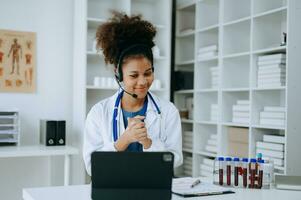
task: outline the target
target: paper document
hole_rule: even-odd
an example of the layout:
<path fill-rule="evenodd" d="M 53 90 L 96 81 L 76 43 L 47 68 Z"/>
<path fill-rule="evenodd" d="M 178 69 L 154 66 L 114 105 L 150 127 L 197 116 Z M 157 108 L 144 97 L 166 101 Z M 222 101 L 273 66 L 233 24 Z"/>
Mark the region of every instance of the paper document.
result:
<path fill-rule="evenodd" d="M 225 188 L 215 185 L 211 183 L 201 182 L 195 186 L 193 187 L 190 186 L 199 178 L 184 177 L 186 178 L 179 178 L 173 179 L 172 184 L 172 192 L 178 195 L 185 196 L 185 197 L 200 196 L 215 195 L 220 194 L 235 193 L 232 191 L 228 189 L 230 188 Z"/>

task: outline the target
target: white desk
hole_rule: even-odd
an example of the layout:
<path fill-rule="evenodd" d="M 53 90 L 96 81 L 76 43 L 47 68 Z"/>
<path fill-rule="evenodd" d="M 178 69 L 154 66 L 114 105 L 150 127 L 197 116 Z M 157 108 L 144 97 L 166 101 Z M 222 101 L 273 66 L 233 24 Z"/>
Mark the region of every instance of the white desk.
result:
<path fill-rule="evenodd" d="M 40 145 L 36 145 L 34 146 L 13 146 L 1 147 L 0 150 L 0 158 L 24 157 L 31 157 L 52 156 L 63 156 L 65 157 L 64 162 L 64 185 L 69 185 L 70 175 L 70 159 L 71 155 L 74 155 L 79 153 L 78 149 L 75 148 L 70 146 L 50 146 Z"/>
<path fill-rule="evenodd" d="M 230 194 L 211 196 L 200 197 L 186 198 L 182 198 L 176 195 L 172 195 L 172 200 L 182 200 L 186 199 L 193 200 L 208 200 L 206 199 L 215 200 L 301 200 L 301 191 L 292 191 L 269 189 L 271 190 L 241 189 L 236 189 L 234 194 Z M 23 200 L 54 200 L 52 199 L 59 200 L 91 200 L 90 196 L 91 190 L 90 185 L 78 185 L 76 186 L 65 186 L 55 187 L 35 188 L 23 189 Z"/>

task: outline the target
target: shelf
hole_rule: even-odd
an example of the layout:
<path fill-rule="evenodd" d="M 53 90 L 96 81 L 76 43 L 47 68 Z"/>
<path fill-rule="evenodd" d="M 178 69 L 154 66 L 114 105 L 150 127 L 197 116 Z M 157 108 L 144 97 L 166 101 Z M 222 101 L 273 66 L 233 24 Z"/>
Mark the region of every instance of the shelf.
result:
<path fill-rule="evenodd" d="M 194 123 L 194 120 L 189 119 L 185 119 L 181 118 L 181 122 L 184 123 L 192 123 L 190 124 Z"/>
<path fill-rule="evenodd" d="M 210 31 L 216 29 L 220 28 L 219 27 L 219 24 L 214 24 L 216 25 L 210 25 L 210 26 L 199 29 L 196 30 L 196 33 L 200 33 Z"/>
<path fill-rule="evenodd" d="M 86 88 L 86 89 L 90 89 L 93 90 L 91 89 L 96 90 L 118 90 L 118 88 L 110 88 L 95 86 L 91 85 L 87 85 Z"/>
<path fill-rule="evenodd" d="M 107 21 L 106 19 L 96 18 L 87 18 L 88 28 L 98 29 L 97 28 L 98 26 L 103 23 Z"/>
<path fill-rule="evenodd" d="M 190 90 L 180 90 L 174 92 L 177 94 L 190 94 L 194 93 L 194 90 L 192 89 Z"/>
<path fill-rule="evenodd" d="M 281 130 L 285 130 L 285 127 L 276 126 L 264 125 L 252 125 L 253 128 L 270 129 Z"/>
<path fill-rule="evenodd" d="M 217 157 L 217 153 L 213 153 L 204 151 L 198 151 L 194 152 L 196 153 L 203 156 L 213 157 Z"/>
<path fill-rule="evenodd" d="M 63 155 L 75 155 L 79 153 L 79 149 L 69 146 L 52 146 L 37 145 L 33 146 L 17 146 L 1 147 L 0 150 L 0 158 L 22 157 L 29 157 L 44 156 Z"/>
<path fill-rule="evenodd" d="M 222 84 L 225 89 L 222 90 L 236 90 L 240 91 L 249 89 L 249 84 L 250 76 L 249 78 L 250 72 L 250 58 L 249 54 L 244 56 L 234 57 L 229 57 L 224 59 L 223 68 L 222 80 Z"/>
<path fill-rule="evenodd" d="M 204 62 L 216 60 L 218 59 L 218 56 L 213 56 L 215 57 L 212 57 L 204 59 L 198 59 L 197 62 Z"/>
<path fill-rule="evenodd" d="M 192 149 L 182 148 L 183 152 L 192 153 L 193 153 L 193 150 Z"/>
<path fill-rule="evenodd" d="M 252 124 L 260 125 L 262 127 L 270 127 L 275 128 L 273 127 L 284 129 L 284 127 L 282 127 L 270 125 L 261 124 L 260 121 L 260 113 L 263 112 L 265 107 L 270 106 L 285 107 L 286 102 L 285 97 L 286 90 L 257 90 L 252 93 Z"/>
<path fill-rule="evenodd" d="M 230 54 L 223 56 L 224 59 L 229 58 L 233 58 L 245 56 L 249 55 L 251 53 L 248 51 L 245 52 L 237 53 Z"/>
<path fill-rule="evenodd" d="M 14 135 L 18 134 L 18 131 L 16 130 L 0 130 L 0 135 Z"/>
<path fill-rule="evenodd" d="M 0 115 L 0 119 L 13 119 L 17 118 L 17 115 Z"/>
<path fill-rule="evenodd" d="M 180 38 L 194 35 L 195 33 L 195 31 L 193 30 L 189 30 L 189 31 L 181 33 L 179 33 L 175 36 L 179 38 Z"/>
<path fill-rule="evenodd" d="M 285 90 L 286 88 L 286 86 L 281 86 L 283 87 L 272 87 L 258 88 L 253 88 L 251 89 L 255 91 L 259 91 L 274 90 Z"/>
<path fill-rule="evenodd" d="M 253 32 L 253 51 L 255 51 L 263 49 L 268 49 L 279 48 L 281 43 L 282 43 L 283 39 L 282 33 L 285 32 L 287 33 L 287 10 L 285 9 L 281 9 L 276 12 L 272 12 L 268 15 L 264 15 L 254 18 L 253 23 L 254 21 Z M 266 25 L 269 24 L 269 26 Z"/>
<path fill-rule="evenodd" d="M 301 43 L 298 39 L 299 31 L 297 21 L 291 19 L 298 19 L 298 15 L 294 11 L 296 6 L 300 7 L 301 3 L 288 0 L 229 0 L 225 1 L 215 0 L 196 0 L 196 5 L 190 16 L 195 16 L 194 32 L 187 33 L 188 37 L 180 40 L 189 40 L 194 43 L 190 45 L 194 51 L 188 48 L 188 41 L 182 46 L 178 41 L 175 51 L 182 52 L 187 57 L 175 56 L 177 61 L 194 60 L 190 64 L 184 65 L 194 73 L 193 94 L 185 95 L 174 94 L 176 107 L 184 108 L 186 97 L 193 98 L 194 106 L 194 118 L 193 123 L 183 124 L 184 130 L 193 131 L 193 176 L 201 176 L 199 164 L 204 157 L 216 157 L 215 153 L 208 152 L 205 147 L 210 136 L 210 144 L 216 144 L 213 140 L 217 137 L 217 153 L 229 154 L 230 150 L 228 140 L 230 135 L 229 131 L 233 126 L 237 130 L 248 134 L 248 145 L 244 146 L 244 152 L 248 156 L 256 156 L 256 141 L 263 141 L 263 135 L 280 135 L 285 136 L 285 167 L 275 167 L 275 171 L 294 173 L 292 169 L 296 170 L 301 167 L 300 162 L 292 162 L 292 158 L 298 156 L 298 143 L 291 136 L 295 126 L 300 128 L 297 122 L 293 120 L 298 113 L 296 109 L 289 109 L 298 107 L 297 102 L 293 101 L 298 95 L 293 93 L 298 80 L 298 70 L 293 63 L 300 63 L 300 58 L 294 53 L 294 49 L 299 47 Z M 275 78 L 275 82 L 282 76 L 275 72 L 271 75 L 260 75 L 265 74 L 258 70 L 264 68 L 257 65 L 259 56 L 285 53 L 287 65 L 285 69 L 286 73 L 285 86 L 281 86 L 282 81 L 273 87 L 257 87 L 258 83 L 265 81 L 258 80 L 258 73 L 260 78 Z M 276 106 L 285 107 L 285 124 L 282 119 L 283 113 L 274 114 L 270 113 L 260 114 L 266 106 Z M 206 51 L 198 50 L 212 45 L 218 45 L 218 53 L 213 53 L 217 48 L 212 48 L 204 59 L 200 60 Z M 285 126 L 265 125 L 260 123 L 265 121 L 274 124 L 280 124 Z M 277 60 L 275 65 L 270 66 L 263 71 L 278 67 Z M 288 33 L 285 45 L 283 33 Z M 269 116 L 280 120 L 269 120 Z M 267 119 L 259 120 L 260 115 Z M 215 152 L 215 148 L 206 148 Z M 209 135 L 217 133 L 214 137 Z M 180 22 L 185 24 L 184 19 Z M 193 57 L 187 56 L 193 54 Z"/>
<path fill-rule="evenodd" d="M 250 88 L 225 88 L 221 90 L 224 92 L 246 92 L 250 90 Z"/>
<path fill-rule="evenodd" d="M 238 123 L 228 122 L 223 122 L 222 125 L 227 126 L 242 127 L 248 127 L 251 125 L 247 124 Z"/>
<path fill-rule="evenodd" d="M 0 127 L 15 127 L 19 125 L 16 124 L 0 124 Z"/>
<path fill-rule="evenodd" d="M 195 60 L 186 60 L 188 61 L 177 62 L 176 65 L 185 65 L 194 64 Z"/>
<path fill-rule="evenodd" d="M 287 10 L 287 6 L 285 6 L 271 10 L 261 13 L 253 15 L 254 18 L 262 17 L 265 16 L 279 12 L 281 12 L 285 10 Z"/>
<path fill-rule="evenodd" d="M 18 143 L 18 139 L 10 138 L 2 138 L 4 139 L 0 139 L 0 144 L 5 143 L 14 144 Z"/>
<path fill-rule="evenodd" d="M 234 25 L 238 23 L 244 22 L 252 19 L 251 18 L 250 16 L 242 18 L 232 21 L 228 22 L 223 24 L 223 26 L 227 26 Z"/>
<path fill-rule="evenodd" d="M 209 125 L 216 125 L 219 123 L 216 121 L 196 121 L 195 123 Z"/>
<path fill-rule="evenodd" d="M 238 23 L 233 24 L 230 26 L 225 26 L 224 28 L 223 43 L 223 54 L 226 55 L 236 54 L 240 55 L 242 51 L 243 52 L 247 52 L 250 51 L 250 43 L 251 25 L 251 21 L 249 20 L 247 21 L 242 21 Z"/>
<path fill-rule="evenodd" d="M 97 56 L 102 57 L 103 55 L 104 54 L 98 53 L 95 51 L 88 51 L 85 53 L 89 56 Z"/>
<path fill-rule="evenodd" d="M 175 53 L 176 63 L 178 63 L 182 64 L 182 63 L 186 64 L 191 62 L 194 61 L 195 43 L 195 39 L 194 35 L 190 35 L 185 37 L 176 38 L 176 46 L 182 47 L 178 49 L 177 50 Z"/>
<path fill-rule="evenodd" d="M 199 89 L 194 91 L 197 93 L 206 93 L 209 92 L 207 93 L 212 92 L 218 92 L 218 89 L 214 88 L 209 88 L 207 89 Z"/>
<path fill-rule="evenodd" d="M 259 54 L 274 53 L 285 53 L 287 48 L 286 46 L 277 46 L 279 47 L 275 47 L 263 49 L 256 50 L 251 53 L 255 54 Z"/>
<path fill-rule="evenodd" d="M 194 104 L 194 109 L 198 111 L 197 113 L 199 113 L 195 116 L 195 120 L 198 121 L 210 121 L 211 119 L 211 105 L 214 104 L 218 104 L 218 93 L 196 93 L 194 100 L 194 102 L 198 102 Z"/>
<path fill-rule="evenodd" d="M 243 91 L 240 90 L 224 92 L 222 94 L 222 106 L 221 110 L 222 116 L 222 121 L 224 125 L 237 126 L 248 126 L 248 124 L 244 124 L 233 122 L 234 117 L 233 112 L 234 114 L 233 107 L 234 105 L 238 105 L 238 101 L 249 101 L 250 99 L 250 93 L 248 88 L 247 90 Z M 244 108 L 242 111 L 243 112 L 247 112 L 249 111 Z"/>

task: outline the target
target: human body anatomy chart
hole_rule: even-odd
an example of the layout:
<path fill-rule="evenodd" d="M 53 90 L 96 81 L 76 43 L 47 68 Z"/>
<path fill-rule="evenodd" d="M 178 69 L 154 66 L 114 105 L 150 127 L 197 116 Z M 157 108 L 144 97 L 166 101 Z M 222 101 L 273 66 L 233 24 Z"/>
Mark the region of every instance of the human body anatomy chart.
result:
<path fill-rule="evenodd" d="M 29 92 L 27 93 L 35 92 L 36 84 L 36 64 L 35 60 L 36 52 L 36 34 L 32 32 L 24 32 L 4 30 L 0 30 L 0 92 Z"/>

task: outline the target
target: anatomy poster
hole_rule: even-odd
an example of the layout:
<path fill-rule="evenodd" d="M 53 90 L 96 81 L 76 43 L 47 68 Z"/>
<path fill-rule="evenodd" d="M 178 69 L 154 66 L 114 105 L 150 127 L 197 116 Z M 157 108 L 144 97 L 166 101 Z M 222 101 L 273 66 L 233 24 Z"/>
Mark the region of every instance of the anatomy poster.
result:
<path fill-rule="evenodd" d="M 30 93 L 35 92 L 36 86 L 36 34 L 32 32 L 24 32 L 4 30 L 0 30 L 0 92 L 23 92 Z"/>

